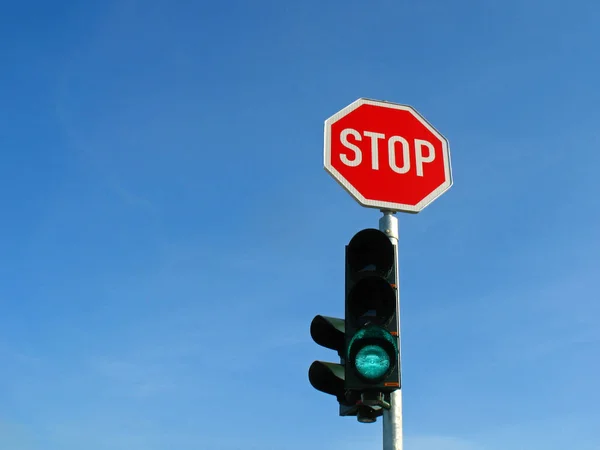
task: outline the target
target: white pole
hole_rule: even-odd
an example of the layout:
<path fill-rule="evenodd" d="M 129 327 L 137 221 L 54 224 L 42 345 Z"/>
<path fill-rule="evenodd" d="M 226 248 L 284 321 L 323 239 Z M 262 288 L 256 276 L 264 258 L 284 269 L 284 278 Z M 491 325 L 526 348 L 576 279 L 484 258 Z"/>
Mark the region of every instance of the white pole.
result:
<path fill-rule="evenodd" d="M 403 450 L 402 405 L 402 393 L 400 388 L 391 394 L 391 409 L 383 411 L 383 450 Z M 379 230 L 385 233 L 396 248 L 396 267 L 398 271 L 396 275 L 398 290 L 398 325 L 399 345 L 398 364 L 400 364 L 401 349 L 400 316 L 399 272 L 398 249 L 399 229 L 398 224 L 398 220 L 393 211 L 382 210 L 383 214 L 379 221 Z"/>

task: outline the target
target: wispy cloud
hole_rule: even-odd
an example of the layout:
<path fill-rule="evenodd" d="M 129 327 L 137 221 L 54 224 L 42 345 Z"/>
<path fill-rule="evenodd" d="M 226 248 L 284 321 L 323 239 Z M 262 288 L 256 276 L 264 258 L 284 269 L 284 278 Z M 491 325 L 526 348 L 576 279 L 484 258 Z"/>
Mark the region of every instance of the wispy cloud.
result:
<path fill-rule="evenodd" d="M 170 391 L 175 388 L 175 384 L 171 376 L 167 373 L 169 368 L 160 364 L 152 364 L 135 362 L 108 358 L 94 357 L 89 362 L 92 372 L 97 374 L 101 378 L 105 378 L 109 390 L 116 390 L 128 393 L 134 396 L 150 396 Z"/>
<path fill-rule="evenodd" d="M 410 437 L 410 436 L 405 439 L 405 448 L 412 450 L 485 450 L 488 448 L 480 444 L 464 439 L 451 437 L 435 436 L 418 436 Z"/>
<path fill-rule="evenodd" d="M 473 441 L 462 438 L 447 436 L 421 435 L 415 436 L 405 436 L 403 442 L 403 447 L 408 450 L 487 450 L 488 448 Z M 335 443 L 332 448 L 342 450 L 377 450 L 381 449 L 381 434 L 377 432 L 378 436 L 376 440 L 371 437 L 361 435 L 340 443 Z"/>
<path fill-rule="evenodd" d="M 33 450 L 39 448 L 35 443 L 30 429 L 23 425 L 19 425 L 12 423 L 0 420 L 0 449 L 13 450 Z"/>
<path fill-rule="evenodd" d="M 34 366 L 38 366 L 42 361 L 41 357 L 21 350 L 6 340 L 0 340 L 0 357 L 5 360 L 10 360 L 30 367 Z"/>
<path fill-rule="evenodd" d="M 107 187 L 124 202 L 131 206 L 140 208 L 152 213 L 156 213 L 157 209 L 153 202 L 127 187 L 128 182 L 119 178 L 106 157 L 107 150 L 98 147 L 102 145 L 102 141 L 93 143 L 82 134 L 75 126 L 70 119 L 70 115 L 62 102 L 58 102 L 55 106 L 55 110 L 60 123 L 62 124 L 64 134 L 71 148 L 78 152 L 84 159 L 89 164 L 99 173 Z"/>

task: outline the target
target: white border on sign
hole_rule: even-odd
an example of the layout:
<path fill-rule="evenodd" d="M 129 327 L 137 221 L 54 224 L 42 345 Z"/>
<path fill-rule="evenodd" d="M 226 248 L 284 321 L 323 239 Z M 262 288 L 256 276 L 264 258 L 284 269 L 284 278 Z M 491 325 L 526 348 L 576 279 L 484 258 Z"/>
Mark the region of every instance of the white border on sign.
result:
<path fill-rule="evenodd" d="M 355 101 L 332 116 L 325 121 L 324 134 L 324 168 L 344 189 L 362 205 L 367 207 L 414 213 L 418 213 L 440 196 L 452 186 L 452 179 L 450 159 L 449 143 L 447 139 L 440 133 L 420 114 L 411 106 L 398 104 L 385 101 L 381 101 L 364 98 L 360 98 Z M 359 107 L 365 104 L 402 110 L 410 113 L 416 118 L 433 134 L 441 141 L 445 175 L 445 182 L 442 184 L 416 205 L 408 205 L 396 203 L 365 199 L 331 164 L 331 126 L 336 122 L 350 113 Z"/>

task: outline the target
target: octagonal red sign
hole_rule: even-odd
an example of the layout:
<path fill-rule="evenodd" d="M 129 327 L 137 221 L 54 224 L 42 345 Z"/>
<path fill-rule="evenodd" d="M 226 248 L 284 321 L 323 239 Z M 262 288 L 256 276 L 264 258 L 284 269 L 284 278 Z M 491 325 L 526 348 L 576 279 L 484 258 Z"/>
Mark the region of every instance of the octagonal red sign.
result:
<path fill-rule="evenodd" d="M 411 106 L 360 98 L 325 121 L 324 167 L 362 206 L 399 211 L 417 213 L 446 191 L 452 184 L 450 158 L 448 141 Z"/>

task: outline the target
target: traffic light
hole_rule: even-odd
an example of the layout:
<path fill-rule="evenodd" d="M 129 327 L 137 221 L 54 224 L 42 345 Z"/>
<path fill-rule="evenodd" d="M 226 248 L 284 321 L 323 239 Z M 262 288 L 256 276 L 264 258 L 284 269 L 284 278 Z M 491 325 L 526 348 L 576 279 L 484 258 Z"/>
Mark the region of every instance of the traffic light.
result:
<path fill-rule="evenodd" d="M 309 381 L 315 389 L 335 396 L 340 406 L 340 416 L 356 416 L 360 422 L 370 423 L 383 414 L 383 409 L 390 407 L 389 394 L 400 387 L 399 341 L 396 248 L 384 232 L 374 229 L 365 229 L 356 234 L 346 247 L 345 260 L 345 319 L 317 315 L 311 323 L 310 332 L 313 339 L 317 344 L 337 351 L 340 363 L 314 361 L 309 368 Z"/>
<path fill-rule="evenodd" d="M 397 285 L 396 248 L 385 233 L 376 229 L 365 229 L 356 234 L 346 247 L 345 345 L 344 355 L 345 363 L 345 391 L 361 396 L 359 403 L 367 405 L 379 405 L 389 407 L 389 394 L 400 387 L 398 289 Z"/>

